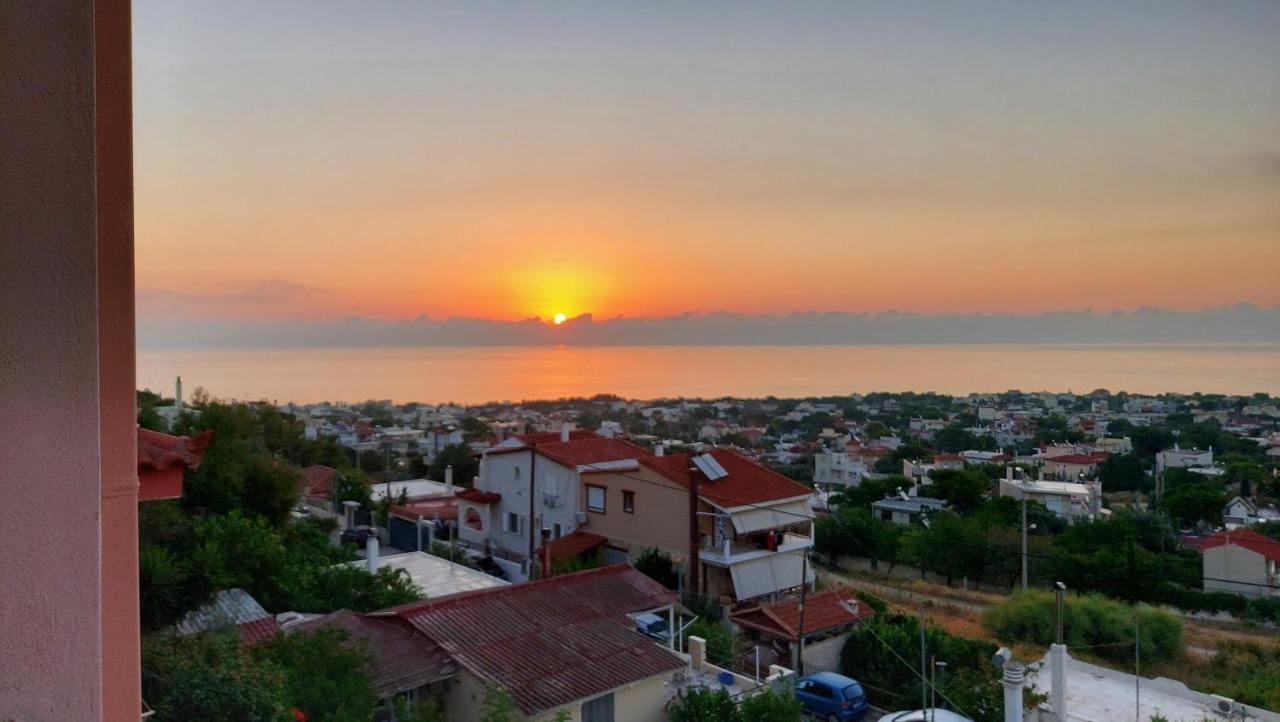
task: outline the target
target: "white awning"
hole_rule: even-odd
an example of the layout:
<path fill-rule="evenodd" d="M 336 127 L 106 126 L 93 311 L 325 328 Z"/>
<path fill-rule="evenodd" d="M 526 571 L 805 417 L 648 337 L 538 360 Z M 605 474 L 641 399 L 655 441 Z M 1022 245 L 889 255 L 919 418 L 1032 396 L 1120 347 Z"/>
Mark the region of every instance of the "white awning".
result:
<path fill-rule="evenodd" d="M 807 500 L 799 500 L 765 508 L 751 508 L 731 513 L 731 519 L 736 533 L 741 534 L 783 527 L 814 518 Z"/>
<path fill-rule="evenodd" d="M 741 601 L 800 586 L 805 565 L 802 552 L 773 554 L 729 566 L 737 600 Z M 814 572 L 810 564 L 803 582 L 811 582 L 815 579 Z"/>

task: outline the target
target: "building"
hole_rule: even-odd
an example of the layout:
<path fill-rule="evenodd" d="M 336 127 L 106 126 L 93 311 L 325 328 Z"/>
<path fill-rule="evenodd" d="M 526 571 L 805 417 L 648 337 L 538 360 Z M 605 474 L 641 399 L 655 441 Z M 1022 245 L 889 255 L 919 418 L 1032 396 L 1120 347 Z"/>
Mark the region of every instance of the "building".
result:
<path fill-rule="evenodd" d="M 1200 540 L 1197 546 L 1202 550 L 1204 591 L 1223 591 L 1251 597 L 1280 597 L 1280 574 L 1277 566 L 1280 561 L 1280 542 L 1248 529 L 1241 529 L 1216 533 Z"/>
<path fill-rule="evenodd" d="M 1158 476 L 1165 470 L 1171 468 L 1207 468 L 1213 466 L 1213 454 L 1212 449 L 1207 450 L 1191 449 L 1182 449 L 1176 443 L 1173 448 L 1159 452 L 1156 456 L 1155 467 L 1155 472 Z"/>
<path fill-rule="evenodd" d="M 813 544 L 811 490 L 727 448 L 696 455 L 652 453 L 627 441 L 566 433 L 542 443 L 518 439 L 487 451 L 476 487 L 459 493 L 459 538 L 471 546 L 498 550 L 504 557 L 529 564 L 529 549 L 542 549 L 541 533 L 549 536 L 548 550 L 553 558 L 588 553 L 604 545 L 609 561 L 622 561 L 649 547 L 662 550 L 684 567 L 689 586 L 732 603 L 779 594 L 813 580 L 812 570 L 805 571 L 803 553 Z M 530 536 L 530 512 L 538 536 Z M 529 475 L 537 473 L 537 486 L 530 485 Z"/>
<path fill-rule="evenodd" d="M 1092 481 L 1083 483 L 1015 478 L 1014 469 L 1010 467 L 1006 471 L 1006 477 L 1000 480 L 998 492 L 999 496 L 1040 502 L 1051 512 L 1058 514 L 1072 521 L 1080 519 L 1094 519 L 1110 513 L 1101 506 L 1101 483 Z"/>
<path fill-rule="evenodd" d="M 838 670 L 840 654 L 845 641 L 844 635 L 859 623 L 873 615 L 875 611 L 854 597 L 852 592 L 842 589 L 832 589 L 810 595 L 804 601 L 804 614 L 800 613 L 800 601 L 795 599 L 755 606 L 735 611 L 729 620 L 742 631 L 749 640 L 780 648 L 779 664 L 796 669 L 800 668 L 800 641 L 804 639 L 803 668 L 806 672 Z"/>
<path fill-rule="evenodd" d="M 1043 479 L 1063 481 L 1072 481 L 1080 479 L 1094 479 L 1097 475 L 1098 465 L 1104 461 L 1110 455 L 1105 452 L 1094 452 L 1085 454 L 1074 453 L 1052 456 L 1040 462 L 1040 472 Z"/>
<path fill-rule="evenodd" d="M 916 496 L 909 496 L 905 499 L 899 496 L 887 496 L 883 499 L 872 503 L 871 508 L 873 516 L 882 520 L 904 525 L 918 523 L 931 512 L 939 511 L 945 509 L 947 505 L 944 501 L 932 498 Z"/>
<path fill-rule="evenodd" d="M 838 453 L 825 448 L 814 456 L 815 464 L 814 483 L 825 488 L 858 486 L 867 472 L 867 467 L 861 457 L 853 456 L 847 453 Z"/>
<path fill-rule="evenodd" d="M 1227 502 L 1223 509 L 1222 515 L 1224 524 L 1228 529 L 1232 529 L 1249 526 L 1258 522 L 1258 508 L 1250 501 L 1237 495 Z"/>
<path fill-rule="evenodd" d="M 673 614 L 674 594 L 628 565 L 614 565 L 511 586 L 407 604 L 368 616 L 398 623 L 424 636 L 457 663 L 457 673 L 442 695 L 447 719 L 468 722 L 482 720 L 486 687 L 495 686 L 509 694 L 521 720 L 552 720 L 559 710 L 567 710 L 571 719 L 592 722 L 614 720 L 622 709 L 626 719 L 643 722 L 665 720 L 664 710 L 675 674 L 688 668 L 685 659 L 635 630 L 633 616 L 652 612 L 669 619 Z"/>

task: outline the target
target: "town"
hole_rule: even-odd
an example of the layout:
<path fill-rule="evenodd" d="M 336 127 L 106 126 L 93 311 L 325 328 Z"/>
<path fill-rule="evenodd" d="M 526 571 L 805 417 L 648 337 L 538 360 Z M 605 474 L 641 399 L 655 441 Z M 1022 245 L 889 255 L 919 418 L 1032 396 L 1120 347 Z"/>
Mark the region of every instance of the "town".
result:
<path fill-rule="evenodd" d="M 247 719 L 276 704 L 307 720 L 467 720 L 788 720 L 805 714 L 833 720 L 1101 720 L 1136 714 L 1140 720 L 1280 719 L 1280 509 L 1280 404 L 1270 396 L 1132 395 L 1120 392 L 969 394 L 876 393 L 812 399 L 624 399 L 611 396 L 470 405 L 375 402 L 306 404 L 220 401 L 198 388 L 186 399 L 179 379 L 172 393 L 138 392 L 143 700 L 175 719 L 212 692 Z"/>

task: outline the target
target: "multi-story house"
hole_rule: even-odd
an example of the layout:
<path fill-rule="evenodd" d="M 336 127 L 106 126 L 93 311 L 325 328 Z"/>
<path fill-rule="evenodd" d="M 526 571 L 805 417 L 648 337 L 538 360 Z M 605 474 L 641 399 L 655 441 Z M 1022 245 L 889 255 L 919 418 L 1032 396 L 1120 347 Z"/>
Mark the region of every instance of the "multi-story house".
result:
<path fill-rule="evenodd" d="M 814 484 L 826 488 L 835 486 L 842 487 L 857 487 L 869 469 L 860 456 L 853 456 L 848 453 L 837 453 L 827 448 L 815 454 L 815 463 Z"/>
<path fill-rule="evenodd" d="M 1013 467 L 1006 467 L 1006 478 L 1000 480 L 998 495 L 1004 497 L 1011 497 L 1018 500 L 1026 499 L 1042 503 L 1049 511 L 1062 516 L 1073 522 L 1079 519 L 1094 519 L 1110 513 L 1101 507 L 1101 484 L 1097 482 L 1086 482 L 1082 483 L 1046 480 L 1034 480 L 1015 478 Z"/>
<path fill-rule="evenodd" d="M 1173 448 L 1162 451 L 1156 455 L 1155 470 L 1157 476 L 1169 468 L 1207 468 L 1213 466 L 1213 449 L 1205 450 L 1193 449 L 1183 449 L 1176 443 Z"/>
<path fill-rule="evenodd" d="M 807 569 L 803 553 L 813 545 L 811 489 L 763 467 L 735 451 L 719 448 L 697 455 L 652 453 L 629 442 L 586 434 L 544 442 L 533 436 L 519 437 L 487 451 L 476 487 L 459 493 L 460 538 L 475 545 L 487 544 L 509 558 L 524 560 L 543 547 L 533 530 L 550 530 L 549 555 L 605 544 L 609 561 L 622 561 L 652 547 L 668 553 L 685 571 L 687 586 L 730 602 L 772 597 L 813 580 L 813 570 Z M 531 485 L 530 474 L 536 474 L 536 485 Z M 530 492 L 534 503 L 530 518 Z"/>

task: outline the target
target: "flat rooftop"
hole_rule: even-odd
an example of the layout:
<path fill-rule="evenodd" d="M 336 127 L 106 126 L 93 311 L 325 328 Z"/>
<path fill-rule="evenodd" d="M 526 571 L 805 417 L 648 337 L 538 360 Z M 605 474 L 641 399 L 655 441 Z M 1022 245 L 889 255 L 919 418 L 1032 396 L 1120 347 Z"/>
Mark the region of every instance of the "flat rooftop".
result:
<path fill-rule="evenodd" d="M 1194 691 L 1181 682 L 1167 678 L 1141 678 L 1140 684 L 1134 675 L 1068 658 L 1067 681 L 1067 722 L 1148 722 L 1154 715 L 1160 715 L 1172 722 L 1201 722 L 1205 720 L 1228 720 L 1227 716 L 1217 714 L 1214 700 L 1210 694 Z M 1044 659 L 1027 668 L 1038 670 L 1032 682 L 1041 693 L 1051 693 L 1053 683 L 1047 654 Z M 1249 720 L 1259 720 L 1263 722 L 1280 722 L 1280 714 L 1246 706 Z M 1140 701 L 1140 715 L 1134 714 Z"/>
<path fill-rule="evenodd" d="M 413 551 L 379 557 L 378 568 L 388 567 L 404 569 L 426 598 L 431 599 L 466 592 L 510 585 L 509 582 L 479 571 L 424 552 Z M 347 564 L 364 568 L 367 562 L 362 559 Z"/>

